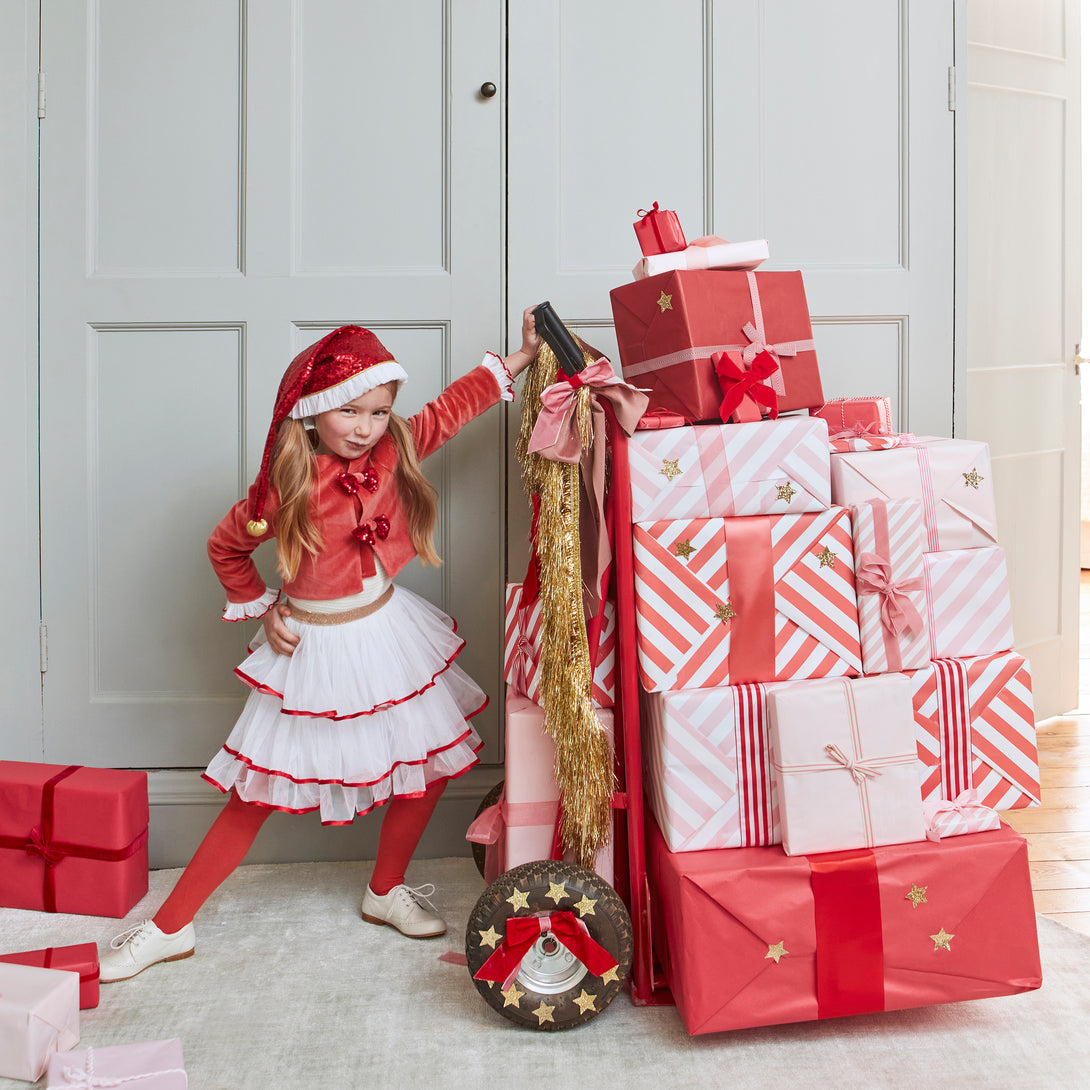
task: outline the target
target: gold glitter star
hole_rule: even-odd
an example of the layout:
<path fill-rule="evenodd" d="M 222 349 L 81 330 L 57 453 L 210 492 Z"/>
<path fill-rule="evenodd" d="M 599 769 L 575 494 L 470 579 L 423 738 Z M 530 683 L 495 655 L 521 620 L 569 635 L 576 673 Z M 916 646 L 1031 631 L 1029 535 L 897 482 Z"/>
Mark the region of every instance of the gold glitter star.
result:
<path fill-rule="evenodd" d="M 594 906 L 596 903 L 596 899 L 589 899 L 584 892 L 581 900 L 573 906 L 580 912 L 580 919 L 588 914 L 594 915 Z"/>
<path fill-rule="evenodd" d="M 690 539 L 684 539 L 675 543 L 676 555 L 684 559 L 688 560 L 696 550 L 691 544 Z"/>
<path fill-rule="evenodd" d="M 521 908 L 528 908 L 528 893 L 516 888 L 515 888 L 512 894 L 506 901 L 512 905 L 512 909 L 516 911 Z"/>
<path fill-rule="evenodd" d="M 782 957 L 789 956 L 789 952 L 785 948 L 785 940 L 782 940 L 776 944 L 769 944 L 768 951 L 765 956 L 765 959 L 772 959 L 778 965 Z"/>
<path fill-rule="evenodd" d="M 503 937 L 495 931 L 494 927 L 490 926 L 487 931 L 479 931 L 481 946 L 486 945 L 494 949 L 496 945 Z"/>
<path fill-rule="evenodd" d="M 518 1008 L 520 999 L 526 994 L 518 990 L 516 984 L 513 982 L 509 989 L 505 991 L 501 990 L 501 994 L 504 998 L 504 1007 L 511 1006 Z"/>
<path fill-rule="evenodd" d="M 910 890 L 904 897 L 911 902 L 914 909 L 918 907 L 922 903 L 927 903 L 926 895 L 927 887 L 913 884 Z"/>
<path fill-rule="evenodd" d="M 603 983 L 607 983 L 618 980 L 618 966 L 616 964 L 600 976 Z"/>
<path fill-rule="evenodd" d="M 955 935 L 946 933 L 944 929 L 940 927 L 940 931 L 936 934 L 929 936 L 935 942 L 934 950 L 944 949 L 950 952 L 950 942 Z"/>
<path fill-rule="evenodd" d="M 678 465 L 678 460 L 663 459 L 663 468 L 659 472 L 666 477 L 672 483 L 674 478 L 681 475 L 681 471 Z"/>
<path fill-rule="evenodd" d="M 585 989 L 581 989 L 581 994 L 572 1001 L 579 1006 L 581 1013 L 585 1013 L 589 1010 L 595 1010 L 595 1001 L 597 997 L 586 993 Z"/>
<path fill-rule="evenodd" d="M 985 479 L 976 471 L 975 466 L 970 473 L 962 473 L 966 483 L 966 487 L 971 487 L 978 491 L 980 483 Z"/>
<path fill-rule="evenodd" d="M 554 900 L 555 904 L 559 905 L 560 901 L 568 896 L 564 882 L 556 883 L 550 882 L 550 886 L 549 890 L 545 896 Z"/>
<path fill-rule="evenodd" d="M 547 1006 L 542 999 L 538 1008 L 531 1012 L 538 1018 L 539 1026 L 547 1022 L 555 1022 L 553 1016 L 554 1006 Z"/>
<path fill-rule="evenodd" d="M 672 309 L 672 295 L 669 295 L 663 291 L 660 296 L 657 302 L 660 307 L 660 313 L 664 313 L 668 309 Z"/>
<path fill-rule="evenodd" d="M 794 495 L 797 494 L 797 490 L 793 488 L 789 481 L 777 487 L 777 499 L 790 503 Z"/>
<path fill-rule="evenodd" d="M 822 552 L 818 554 L 819 562 L 819 567 L 835 567 L 836 555 L 828 546 L 825 546 Z"/>
<path fill-rule="evenodd" d="M 717 605 L 714 614 L 717 619 L 726 624 L 737 615 L 737 614 L 729 600 L 724 604 Z"/>

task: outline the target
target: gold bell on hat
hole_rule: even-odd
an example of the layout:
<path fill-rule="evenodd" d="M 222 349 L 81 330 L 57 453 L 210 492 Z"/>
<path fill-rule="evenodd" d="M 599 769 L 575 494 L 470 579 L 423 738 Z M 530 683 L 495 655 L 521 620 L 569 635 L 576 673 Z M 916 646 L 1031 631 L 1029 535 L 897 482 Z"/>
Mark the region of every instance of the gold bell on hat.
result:
<path fill-rule="evenodd" d="M 267 532 L 268 527 L 267 520 L 263 519 L 251 520 L 247 523 L 247 531 L 251 536 L 259 537 L 263 535 Z"/>

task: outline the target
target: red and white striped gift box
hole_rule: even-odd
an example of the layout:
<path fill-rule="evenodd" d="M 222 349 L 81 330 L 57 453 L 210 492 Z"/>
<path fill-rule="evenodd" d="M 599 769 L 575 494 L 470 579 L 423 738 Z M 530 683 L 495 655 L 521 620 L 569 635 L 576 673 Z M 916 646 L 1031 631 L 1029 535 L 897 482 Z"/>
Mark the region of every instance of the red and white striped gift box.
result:
<path fill-rule="evenodd" d="M 829 456 L 825 423 L 814 418 L 798 417 L 772 421 L 637 431 L 628 442 L 634 522 L 671 518 L 706 518 L 766 514 L 796 514 L 827 509 L 830 505 Z"/>
<path fill-rule="evenodd" d="M 912 683 L 918 754 L 922 767 L 922 795 L 925 800 L 953 799 L 968 788 L 974 788 L 981 804 L 1000 811 L 1040 805 L 1040 779 L 1030 673 L 1026 660 L 1014 651 L 995 655 L 966 659 L 943 659 L 907 675 Z"/>
<path fill-rule="evenodd" d="M 522 601 L 522 583 L 509 583 L 506 588 L 504 676 L 507 683 L 518 693 L 537 703 L 541 702 L 540 684 L 541 620 L 541 601 L 535 597 L 528 604 Z M 616 682 L 616 611 L 612 602 L 606 602 L 602 630 L 599 642 L 597 663 L 593 672 L 591 697 L 595 706 L 608 709 L 614 705 Z"/>
<path fill-rule="evenodd" d="M 866 675 L 924 667 L 930 659 L 930 645 L 924 563 L 925 534 L 920 501 L 906 500 L 872 501 L 852 507 L 853 534 L 863 671 Z"/>
<path fill-rule="evenodd" d="M 835 439 L 829 438 L 829 449 L 831 453 L 845 453 L 855 451 L 873 451 L 893 449 L 914 441 L 916 437 L 909 433 L 899 434 L 877 435 Z"/>
<path fill-rule="evenodd" d="M 1011 650 L 1014 642 L 1005 553 L 1001 548 L 977 548 L 928 553 L 925 557 L 928 621 L 930 632 L 932 659 L 976 657 Z"/>
<path fill-rule="evenodd" d="M 645 770 L 644 787 L 659 827 L 671 852 L 770 845 L 780 842 L 779 811 L 767 737 L 766 693 L 771 686 L 750 684 L 710 689 L 641 694 L 641 716 Z"/>
<path fill-rule="evenodd" d="M 639 523 L 633 527 L 638 656 L 641 682 L 647 692 L 712 687 L 729 684 L 859 674 L 861 665 L 849 511 L 839 507 L 811 514 Z"/>

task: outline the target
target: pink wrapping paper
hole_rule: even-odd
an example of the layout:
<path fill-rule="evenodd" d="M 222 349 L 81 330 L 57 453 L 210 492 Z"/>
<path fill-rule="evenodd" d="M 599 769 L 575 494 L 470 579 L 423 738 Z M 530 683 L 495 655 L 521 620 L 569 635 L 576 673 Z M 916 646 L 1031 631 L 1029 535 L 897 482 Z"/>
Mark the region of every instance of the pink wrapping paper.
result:
<path fill-rule="evenodd" d="M 927 553 L 925 557 L 928 617 L 932 659 L 977 657 L 1010 650 L 1014 643 L 1005 554 L 1001 548 L 979 548 Z"/>
<path fill-rule="evenodd" d="M 831 454 L 832 501 L 847 507 L 873 499 L 918 499 L 923 503 L 928 552 L 996 546 L 997 527 L 988 444 L 956 439 L 919 438 L 913 445 L 903 444 L 891 450 L 838 453 Z"/>
<path fill-rule="evenodd" d="M 79 973 L 8 963 L 0 963 L 0 1076 L 34 1083 L 42 1075 L 51 1055 L 73 1047 L 79 1040 Z"/>
<path fill-rule="evenodd" d="M 830 438 L 829 449 L 831 453 L 842 453 L 887 450 L 916 442 L 916 437 L 910 433 L 897 433 L 899 434 L 866 436 L 835 439 Z"/>
<path fill-rule="evenodd" d="M 132 1087 L 142 1090 L 186 1090 L 188 1082 L 184 1067 L 181 1041 L 177 1038 L 75 1051 L 52 1057 L 49 1063 L 47 1090 L 84 1090 L 89 1087 Z"/>
<path fill-rule="evenodd" d="M 636 431 L 629 443 L 633 521 L 771 514 L 792 514 L 824 510 L 830 506 L 829 465 L 825 423 L 810 418 L 796 417 L 771 421 Z"/>
<path fill-rule="evenodd" d="M 780 687 L 767 694 L 773 761 L 778 777 L 783 847 L 788 855 L 835 851 L 923 840 L 925 831 L 921 801 L 910 684 L 902 675 L 886 675 L 857 679 L 841 679 Z"/>
<path fill-rule="evenodd" d="M 0 961 L 43 968 L 76 972 L 80 977 L 79 996 L 79 1009 L 89 1009 L 98 1006 L 100 992 L 99 983 L 100 973 L 98 951 L 95 943 L 79 944 L 6 954 L 0 955 Z"/>
<path fill-rule="evenodd" d="M 937 841 L 945 837 L 956 836 L 999 829 L 1001 824 L 998 812 L 982 804 L 976 791 L 970 788 L 962 792 L 954 800 L 937 800 L 925 804 L 925 819 L 927 823 L 927 839 Z"/>
<path fill-rule="evenodd" d="M 644 256 L 632 270 L 633 279 L 644 279 L 664 272 L 678 270 L 723 269 L 741 271 L 749 271 L 757 268 L 769 255 L 768 240 L 756 240 L 730 243 L 716 236 L 704 236 L 694 240 L 681 251 Z"/>

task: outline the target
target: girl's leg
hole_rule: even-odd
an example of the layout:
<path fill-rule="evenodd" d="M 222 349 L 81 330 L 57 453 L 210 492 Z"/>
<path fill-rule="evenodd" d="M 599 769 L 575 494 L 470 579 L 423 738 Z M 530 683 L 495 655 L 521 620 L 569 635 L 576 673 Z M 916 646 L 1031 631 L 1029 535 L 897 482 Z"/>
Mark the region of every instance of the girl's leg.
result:
<path fill-rule="evenodd" d="M 429 785 L 424 796 L 416 798 L 393 798 L 387 805 L 381 830 L 376 862 L 369 886 L 374 893 L 383 896 L 396 886 L 404 883 L 405 872 L 437 803 L 447 784 L 444 778 Z"/>

